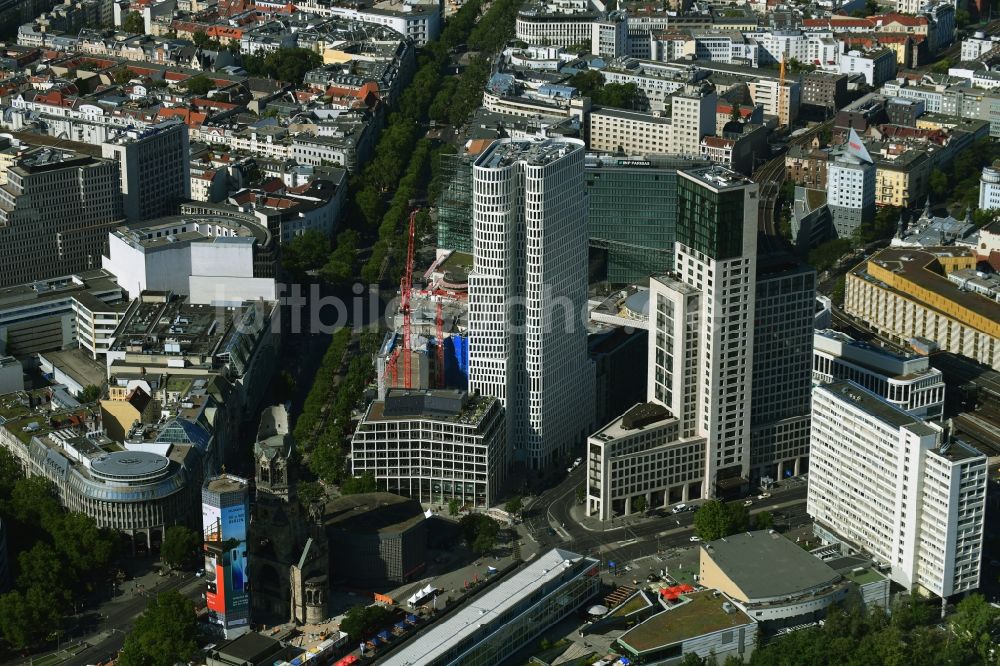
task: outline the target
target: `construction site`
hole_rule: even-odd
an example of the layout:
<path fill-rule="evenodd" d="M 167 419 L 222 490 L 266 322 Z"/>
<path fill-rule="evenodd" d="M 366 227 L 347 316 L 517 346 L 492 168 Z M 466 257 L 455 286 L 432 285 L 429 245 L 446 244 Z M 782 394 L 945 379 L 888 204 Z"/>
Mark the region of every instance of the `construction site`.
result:
<path fill-rule="evenodd" d="M 465 389 L 468 383 L 468 353 L 467 314 L 468 274 L 472 267 L 472 255 L 454 251 L 439 251 L 424 272 L 416 273 L 414 254 L 416 215 L 414 210 L 409 219 L 407 257 L 400 285 L 399 306 L 392 318 L 392 326 L 382 343 L 376 358 L 378 398 L 383 400 L 388 389 L 395 388 L 420 390 L 448 388 Z"/>

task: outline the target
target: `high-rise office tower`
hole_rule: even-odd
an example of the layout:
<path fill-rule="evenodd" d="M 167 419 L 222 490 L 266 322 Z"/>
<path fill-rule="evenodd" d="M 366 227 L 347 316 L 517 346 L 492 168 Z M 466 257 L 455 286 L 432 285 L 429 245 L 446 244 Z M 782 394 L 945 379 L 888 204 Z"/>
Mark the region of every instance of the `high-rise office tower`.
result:
<path fill-rule="evenodd" d="M 507 442 L 514 460 L 541 470 L 585 440 L 593 418 L 593 368 L 588 360 L 584 317 L 587 289 L 587 262 L 586 197 L 584 191 L 584 142 L 570 139 L 504 140 L 495 141 L 474 163 L 473 236 L 474 263 L 469 278 L 469 390 L 499 398 L 507 412 Z"/>
<path fill-rule="evenodd" d="M 827 200 L 837 236 L 841 238 L 849 238 L 860 225 L 873 219 L 875 213 L 876 189 L 876 167 L 870 155 L 855 130 L 851 128 L 846 142 L 828 167 L 827 182 Z"/>
<path fill-rule="evenodd" d="M 187 127 L 179 120 L 170 120 L 144 130 L 128 130 L 114 140 L 102 144 L 101 149 L 104 158 L 117 160 L 120 168 L 121 186 L 125 215 L 129 222 L 143 221 L 179 212 L 180 202 L 190 199 L 190 171 L 189 140 Z"/>
<path fill-rule="evenodd" d="M 7 182 L 0 189 L 0 288 L 74 273 L 100 267 L 102 254 L 107 242 L 108 232 L 121 223 L 122 211 L 118 166 L 113 162 L 55 148 L 42 148 L 29 151 L 16 159 L 7 172 Z"/>
<path fill-rule="evenodd" d="M 798 263 L 788 255 L 778 253 L 758 257 L 755 290 L 753 366 L 752 373 L 750 450 L 750 480 L 755 482 L 768 478 L 775 480 L 805 472 L 809 443 L 815 298 L 815 269 Z"/>
<path fill-rule="evenodd" d="M 705 437 L 703 496 L 713 496 L 742 486 L 750 467 L 751 378 L 753 365 L 757 222 L 757 185 L 722 166 L 678 172 L 678 211 L 673 280 L 652 280 L 648 399 L 665 405 L 681 421 L 680 437 Z"/>

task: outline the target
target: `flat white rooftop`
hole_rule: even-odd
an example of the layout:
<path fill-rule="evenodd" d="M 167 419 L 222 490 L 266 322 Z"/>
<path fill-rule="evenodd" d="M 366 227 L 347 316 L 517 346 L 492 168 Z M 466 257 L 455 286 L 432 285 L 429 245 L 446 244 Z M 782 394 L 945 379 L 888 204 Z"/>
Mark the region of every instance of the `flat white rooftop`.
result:
<path fill-rule="evenodd" d="M 471 637 L 483 626 L 497 621 L 502 614 L 528 597 L 543 585 L 560 577 L 568 567 L 585 557 L 567 550 L 553 549 L 516 573 L 492 587 L 485 593 L 473 599 L 449 617 L 435 625 L 406 646 L 381 662 L 382 666 L 420 666 L 431 662 Z"/>

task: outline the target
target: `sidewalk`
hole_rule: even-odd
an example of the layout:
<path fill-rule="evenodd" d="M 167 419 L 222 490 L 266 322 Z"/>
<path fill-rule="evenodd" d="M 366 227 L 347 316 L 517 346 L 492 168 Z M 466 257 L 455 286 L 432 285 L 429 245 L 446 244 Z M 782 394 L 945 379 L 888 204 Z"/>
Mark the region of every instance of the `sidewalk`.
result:
<path fill-rule="evenodd" d="M 572 519 L 585 529 L 592 532 L 610 532 L 653 522 L 666 520 L 663 516 L 653 515 L 634 514 L 629 516 L 614 518 L 610 521 L 603 521 L 593 516 L 586 516 L 584 504 L 574 503 L 570 508 L 569 512 Z"/>
<path fill-rule="evenodd" d="M 623 517 L 616 517 L 609 521 L 602 521 L 592 516 L 586 516 L 584 505 L 575 503 L 570 509 L 570 515 L 580 526 L 589 531 L 596 532 L 607 532 L 640 526 L 649 523 L 662 522 L 666 529 L 658 534 L 661 536 L 688 531 L 694 529 L 694 523 L 679 526 L 671 522 L 671 515 L 648 515 L 635 514 Z M 754 515 L 766 511 L 778 510 L 805 503 L 805 499 L 790 500 L 782 502 L 780 496 L 766 500 L 753 500 L 754 504 L 749 509 L 749 514 Z M 669 523 L 673 527 L 666 527 Z"/>

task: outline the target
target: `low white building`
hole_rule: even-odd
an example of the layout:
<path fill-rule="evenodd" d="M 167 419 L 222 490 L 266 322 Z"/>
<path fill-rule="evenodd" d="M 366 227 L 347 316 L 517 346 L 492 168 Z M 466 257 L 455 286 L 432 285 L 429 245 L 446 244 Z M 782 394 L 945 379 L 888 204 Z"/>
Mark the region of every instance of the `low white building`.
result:
<path fill-rule="evenodd" d="M 929 357 L 898 354 L 857 340 L 842 332 L 831 330 L 819 330 L 814 333 L 813 356 L 813 386 L 840 380 L 850 380 L 859 384 L 916 418 L 928 420 L 940 420 L 943 415 L 945 396 L 945 384 L 942 372 L 930 366 Z"/>
<path fill-rule="evenodd" d="M 374 474 L 379 489 L 419 500 L 423 503 L 445 504 L 452 500 L 485 509 L 497 503 L 508 465 L 504 412 L 500 402 L 493 398 L 451 390 L 407 391 L 390 389 L 384 400 L 373 401 L 355 431 L 351 443 L 352 475 Z"/>
<path fill-rule="evenodd" d="M 840 543 L 850 550 L 866 553 L 891 570 L 890 579 L 907 589 L 915 588 L 944 598 L 978 588 L 987 478 L 987 459 L 982 453 L 944 433 L 941 427 L 915 418 L 851 381 L 839 381 L 815 388 L 813 395 L 811 449 L 807 512 L 815 521 L 815 532 L 825 540 Z"/>
<path fill-rule="evenodd" d="M 977 31 L 973 36 L 961 41 L 960 60 L 964 62 L 979 60 L 981 56 L 1000 45 L 1000 36 L 994 35 L 988 35 L 981 31 Z"/>
<path fill-rule="evenodd" d="M 216 304 L 237 305 L 248 300 L 275 300 L 276 288 L 273 273 L 260 258 L 271 251 L 272 241 L 270 233 L 265 227 L 232 218 L 190 215 L 161 218 L 139 225 L 120 227 L 109 235 L 108 255 L 101 258 L 103 267 L 115 275 L 119 285 L 131 294 L 138 294 L 144 291 L 167 291 L 188 297 L 191 304 Z"/>
<path fill-rule="evenodd" d="M 852 75 L 859 74 L 863 75 L 869 86 L 878 87 L 895 76 L 897 68 L 897 60 L 895 52 L 887 48 L 868 52 L 853 50 L 841 55 L 839 62 L 839 73 Z"/>

